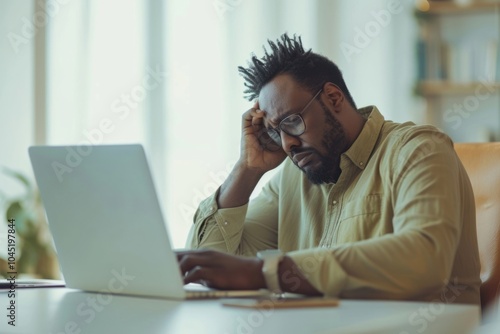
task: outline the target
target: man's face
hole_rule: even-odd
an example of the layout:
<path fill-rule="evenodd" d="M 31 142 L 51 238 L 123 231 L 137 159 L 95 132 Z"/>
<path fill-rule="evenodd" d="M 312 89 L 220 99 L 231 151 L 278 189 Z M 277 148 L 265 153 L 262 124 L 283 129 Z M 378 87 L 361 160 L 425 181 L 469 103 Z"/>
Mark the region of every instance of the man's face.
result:
<path fill-rule="evenodd" d="M 282 147 L 297 167 L 303 171 L 311 182 L 316 184 L 336 182 L 341 172 L 340 167 L 340 156 L 350 146 L 342 125 L 334 115 L 330 96 L 323 90 L 301 114 L 305 124 L 305 132 L 299 136 L 291 136 L 281 130 Z M 276 128 L 283 118 L 302 111 L 309 101 L 313 98 L 314 94 L 299 85 L 289 75 L 280 75 L 264 86 L 260 92 L 259 101 L 259 108 L 265 112 L 264 126 Z"/>

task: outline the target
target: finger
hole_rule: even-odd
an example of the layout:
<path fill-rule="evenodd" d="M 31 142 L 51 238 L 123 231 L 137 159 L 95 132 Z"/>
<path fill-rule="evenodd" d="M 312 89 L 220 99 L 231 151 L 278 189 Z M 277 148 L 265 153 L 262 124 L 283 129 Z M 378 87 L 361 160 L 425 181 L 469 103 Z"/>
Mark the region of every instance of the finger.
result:
<path fill-rule="evenodd" d="M 176 255 L 178 261 L 180 262 L 184 256 L 191 254 L 196 252 L 198 250 L 175 250 L 174 252 Z"/>
<path fill-rule="evenodd" d="M 253 114 L 252 112 L 252 125 L 257 126 L 263 126 L 264 122 L 264 112 L 260 110 L 256 110 Z"/>
<path fill-rule="evenodd" d="M 243 113 L 242 117 L 244 121 L 251 121 L 253 117 L 254 117 L 258 114 L 257 111 L 259 109 L 255 108 L 250 108 L 252 109 L 249 109 L 245 112 Z"/>
<path fill-rule="evenodd" d="M 180 262 L 182 259 L 187 253 L 188 252 L 177 252 L 176 250 L 175 254 L 178 262 Z"/>
<path fill-rule="evenodd" d="M 243 120 L 242 124 L 244 128 L 251 126 L 262 126 L 264 122 L 263 123 L 265 113 L 261 110 L 257 109 L 249 109 L 248 111 L 243 114 Z"/>
<path fill-rule="evenodd" d="M 255 103 L 253 107 L 247 110 L 247 111 L 243 113 L 242 117 L 244 121 L 251 121 L 252 119 L 252 117 L 256 117 L 260 118 L 264 117 L 265 113 L 263 110 L 259 109 L 258 103 Z"/>
<path fill-rule="evenodd" d="M 199 266 L 198 266 L 193 268 L 193 269 L 186 273 L 183 280 L 184 284 L 193 283 L 198 283 L 204 285 L 208 287 L 212 287 L 213 285 L 212 279 L 213 277 L 213 270 Z"/>
<path fill-rule="evenodd" d="M 202 249 L 180 249 L 174 250 L 175 255 L 176 253 L 177 259 L 179 262 L 184 256 L 192 254 L 206 253 L 210 253 L 211 251 L 208 249 L 200 248 Z"/>
<path fill-rule="evenodd" d="M 216 265 L 217 261 L 214 261 L 213 255 L 211 251 L 199 251 L 197 252 L 193 252 L 188 254 L 184 254 L 179 261 L 179 265 L 180 269 L 183 274 L 187 273 L 197 266 L 208 267 L 212 267 Z"/>

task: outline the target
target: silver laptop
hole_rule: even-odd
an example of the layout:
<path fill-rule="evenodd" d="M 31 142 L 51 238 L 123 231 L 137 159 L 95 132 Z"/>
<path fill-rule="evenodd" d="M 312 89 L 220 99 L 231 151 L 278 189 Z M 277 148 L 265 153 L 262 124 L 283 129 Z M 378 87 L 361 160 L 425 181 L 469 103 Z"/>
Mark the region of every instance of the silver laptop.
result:
<path fill-rule="evenodd" d="M 209 289 L 200 285 L 190 289 L 184 286 L 176 256 L 172 249 L 144 151 L 141 145 L 105 145 L 101 146 L 34 146 L 29 148 L 29 154 L 48 220 L 61 268 L 67 287 L 90 291 L 181 299 L 191 298 L 259 296 L 267 293 L 266 290 L 225 291 Z"/>

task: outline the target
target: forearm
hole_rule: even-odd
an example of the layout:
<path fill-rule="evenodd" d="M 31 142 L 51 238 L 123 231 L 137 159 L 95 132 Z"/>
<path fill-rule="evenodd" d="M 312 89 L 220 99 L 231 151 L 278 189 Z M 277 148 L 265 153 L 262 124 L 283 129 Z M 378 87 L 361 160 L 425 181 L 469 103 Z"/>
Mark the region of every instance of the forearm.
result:
<path fill-rule="evenodd" d="M 258 170 L 249 168 L 241 163 L 237 163 L 230 174 L 221 187 L 217 199 L 219 209 L 238 207 L 248 203 L 250 196 L 264 173 Z"/>
<path fill-rule="evenodd" d="M 446 283 L 449 278 L 454 251 L 453 242 L 453 233 L 445 228 L 442 233 L 426 229 L 422 232 L 412 231 L 399 235 L 387 235 L 374 239 L 344 244 L 328 249 L 319 248 L 289 252 L 288 254 L 313 287 L 327 296 L 339 296 L 351 298 L 415 299 L 435 295 Z"/>

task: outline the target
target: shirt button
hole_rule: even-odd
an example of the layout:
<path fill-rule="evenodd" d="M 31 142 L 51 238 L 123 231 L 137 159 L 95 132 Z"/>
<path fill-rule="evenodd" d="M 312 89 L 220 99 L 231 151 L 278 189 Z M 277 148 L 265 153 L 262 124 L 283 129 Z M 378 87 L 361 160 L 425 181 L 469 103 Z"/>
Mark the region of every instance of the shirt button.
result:
<path fill-rule="evenodd" d="M 335 199 L 333 202 L 333 205 L 336 205 L 337 203 L 337 201 Z"/>
<path fill-rule="evenodd" d="M 363 166 L 363 162 L 360 162 L 359 165 L 362 166 Z"/>
<path fill-rule="evenodd" d="M 224 225 L 228 225 L 228 222 L 226 221 L 225 220 Z"/>

